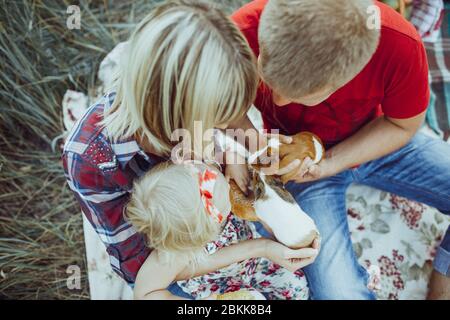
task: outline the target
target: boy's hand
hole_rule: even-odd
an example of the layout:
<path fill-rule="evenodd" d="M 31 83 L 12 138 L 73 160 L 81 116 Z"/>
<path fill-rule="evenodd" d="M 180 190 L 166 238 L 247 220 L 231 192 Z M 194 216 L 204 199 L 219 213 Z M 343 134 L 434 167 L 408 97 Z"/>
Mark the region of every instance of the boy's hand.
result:
<path fill-rule="evenodd" d="M 272 164 L 268 167 L 262 167 L 259 169 L 263 174 L 268 175 L 283 175 L 289 173 L 294 170 L 298 169 L 301 163 L 301 161 L 297 159 L 293 161 L 285 167 L 280 169 L 279 166 L 279 155 L 280 154 L 276 153 L 269 156 L 264 157 L 264 155 L 259 158 L 260 162 L 268 163 Z M 280 143 L 285 144 L 289 144 L 293 141 L 292 137 L 279 134 L 264 134 L 266 140 L 273 138 L 278 139 Z"/>
<path fill-rule="evenodd" d="M 313 263 L 319 252 L 320 248 L 320 241 L 317 239 L 313 241 L 312 247 L 297 249 L 291 249 L 278 242 L 271 240 L 266 240 L 265 257 L 275 263 L 276 263 L 292 272 L 293 272 L 310 264 Z"/>
<path fill-rule="evenodd" d="M 308 157 L 304 159 L 304 160 L 299 167 L 295 176 L 293 180 L 297 183 L 301 183 L 319 180 L 325 178 L 335 175 L 339 172 L 334 162 L 329 158 L 324 158 L 320 163 L 316 164 Z"/>
<path fill-rule="evenodd" d="M 248 196 L 248 186 L 250 182 L 250 177 L 247 164 L 243 157 L 236 153 L 227 153 L 226 157 L 225 176 L 227 180 L 233 179 L 244 194 Z"/>

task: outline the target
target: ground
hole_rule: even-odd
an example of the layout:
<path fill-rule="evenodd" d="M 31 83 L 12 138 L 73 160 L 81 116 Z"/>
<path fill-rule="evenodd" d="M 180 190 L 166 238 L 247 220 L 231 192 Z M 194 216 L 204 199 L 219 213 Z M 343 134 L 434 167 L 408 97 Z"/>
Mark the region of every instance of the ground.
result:
<path fill-rule="evenodd" d="M 89 291 L 87 279 L 81 213 L 66 183 L 60 161 L 60 136 L 63 131 L 61 112 L 61 101 L 66 90 L 71 89 L 88 93 L 93 91 L 96 85 L 96 73 L 101 59 L 119 42 L 125 39 L 133 27 L 158 1 L 152 0 L 104 1 L 59 1 L 39 0 L 17 1 L 0 0 L 0 208 L 0 299 L 89 299 Z M 74 4 L 79 5 L 81 14 L 81 30 L 67 28 L 67 7 Z M 73 264 L 81 269 L 81 289 L 67 289 L 68 268 Z M 246 0 L 215 0 L 223 5 L 228 14 Z"/>

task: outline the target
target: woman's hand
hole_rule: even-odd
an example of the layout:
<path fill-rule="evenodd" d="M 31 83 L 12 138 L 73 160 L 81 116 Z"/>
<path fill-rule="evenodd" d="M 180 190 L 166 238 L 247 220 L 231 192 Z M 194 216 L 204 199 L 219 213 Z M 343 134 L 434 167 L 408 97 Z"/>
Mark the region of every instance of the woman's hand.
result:
<path fill-rule="evenodd" d="M 250 182 L 250 177 L 247 164 L 244 158 L 238 154 L 233 152 L 234 153 L 227 153 L 226 155 L 225 176 L 227 180 L 233 179 L 244 194 L 248 196 L 248 186 Z"/>
<path fill-rule="evenodd" d="M 266 239 L 265 248 L 265 257 L 270 260 L 276 263 L 292 272 L 293 272 L 310 264 L 313 263 L 319 252 L 320 248 L 320 243 L 318 239 L 314 240 L 312 247 L 297 249 L 291 249 L 278 242 L 271 240 Z"/>

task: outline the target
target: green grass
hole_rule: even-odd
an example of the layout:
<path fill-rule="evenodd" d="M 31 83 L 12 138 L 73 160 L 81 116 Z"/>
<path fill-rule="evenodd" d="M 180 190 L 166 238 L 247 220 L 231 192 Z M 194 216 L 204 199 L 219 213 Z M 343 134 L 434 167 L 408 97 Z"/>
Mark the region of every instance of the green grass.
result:
<path fill-rule="evenodd" d="M 89 298 L 81 214 L 79 208 L 66 184 L 60 161 L 60 147 L 62 142 L 56 138 L 63 132 L 61 101 L 66 90 L 70 89 L 92 94 L 96 86 L 96 74 L 102 58 L 119 42 L 126 38 L 132 27 L 159 1 L 151 0 L 58 1 L 38 0 L 0 0 L 0 298 L 13 299 L 85 299 Z M 68 265 L 78 265 L 82 271 L 82 290 L 68 290 L 66 284 Z M 81 30 L 69 30 L 66 25 L 67 7 L 77 3 L 81 10 Z M 240 0 L 221 1 L 228 13 L 248 1 Z"/>

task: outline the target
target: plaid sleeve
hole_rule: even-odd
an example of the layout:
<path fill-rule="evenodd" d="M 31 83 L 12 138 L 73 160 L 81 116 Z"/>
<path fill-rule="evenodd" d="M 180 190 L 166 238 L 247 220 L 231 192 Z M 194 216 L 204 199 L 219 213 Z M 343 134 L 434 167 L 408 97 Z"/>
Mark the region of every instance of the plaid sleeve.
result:
<path fill-rule="evenodd" d="M 87 161 L 79 154 L 71 152 L 65 152 L 62 157 L 64 170 L 68 184 L 74 193 L 76 198 L 80 204 L 83 212 L 97 233 L 104 244 L 109 255 L 112 268 L 116 272 L 126 281 L 130 284 L 134 283 L 138 271 L 150 252 L 145 243 L 143 236 L 137 233 L 134 229 L 125 219 L 123 213 L 124 209 L 129 197 L 128 192 L 123 190 L 116 184 L 109 181 L 108 177 L 103 174 L 98 168 Z"/>
<path fill-rule="evenodd" d="M 426 46 L 430 72 L 432 94 L 427 114 L 427 122 L 433 130 L 442 135 L 444 140 L 447 141 L 450 139 L 450 2 L 445 2 L 442 24 L 440 30 L 440 35 L 435 42 L 425 42 Z"/>
<path fill-rule="evenodd" d="M 444 7 L 443 0 L 414 0 L 410 19 L 411 23 L 415 26 L 419 33 L 422 37 L 426 37 L 434 31 L 439 29 L 441 21 L 443 9 Z"/>

